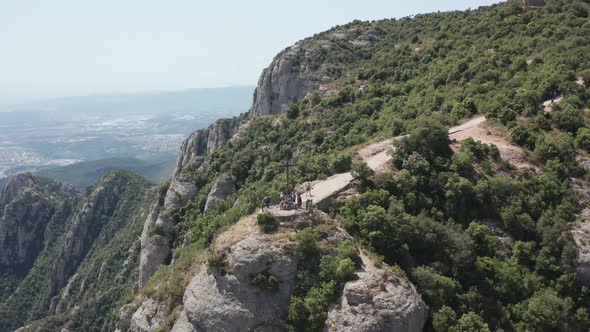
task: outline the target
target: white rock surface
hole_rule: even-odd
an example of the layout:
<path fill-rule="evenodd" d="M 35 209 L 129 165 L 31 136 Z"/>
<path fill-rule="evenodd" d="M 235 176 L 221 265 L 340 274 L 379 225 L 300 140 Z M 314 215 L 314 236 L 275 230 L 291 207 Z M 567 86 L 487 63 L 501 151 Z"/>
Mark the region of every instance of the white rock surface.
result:
<path fill-rule="evenodd" d="M 222 276 L 216 276 L 208 274 L 204 265 L 191 281 L 184 295 L 184 305 L 186 316 L 195 329 L 199 331 L 249 331 L 253 329 L 260 331 L 272 331 L 283 330 L 286 326 L 284 320 L 292 293 L 295 287 L 295 279 L 297 267 L 297 260 L 289 251 L 287 247 L 279 245 L 266 236 L 258 235 L 246 237 L 231 248 L 227 257 L 227 261 L 230 273 Z M 252 276 L 266 270 L 281 281 L 277 290 L 261 289 L 250 282 Z"/>
<path fill-rule="evenodd" d="M 332 81 L 332 79 L 326 72 L 325 68 L 321 65 L 317 68 L 313 68 L 305 63 L 310 63 L 319 58 L 320 48 L 310 49 L 303 48 L 302 43 L 297 43 L 279 53 L 268 67 L 264 69 L 260 77 L 256 91 L 254 103 L 251 112 L 251 116 L 255 116 L 281 113 L 287 107 L 289 103 L 297 102 L 302 99 L 310 92 L 318 88 L 320 84 Z"/>
<path fill-rule="evenodd" d="M 379 268 L 375 267 L 372 261 L 362 254 L 363 268 L 357 274 L 359 279 L 347 283 L 344 288 L 342 296 L 337 305 L 333 306 L 329 312 L 324 331 L 398 331 L 402 332 L 421 331 L 428 318 L 428 309 L 413 285 L 409 282 L 397 276 L 386 266 Z"/>
<path fill-rule="evenodd" d="M 131 318 L 130 331 L 135 332 L 152 332 L 158 328 L 165 326 L 166 306 L 150 298 L 145 298 L 141 305 Z"/>
<path fill-rule="evenodd" d="M 215 201 L 224 199 L 234 191 L 236 183 L 236 179 L 234 176 L 227 174 L 221 174 L 215 181 L 208 195 L 206 203 L 204 207 L 204 212 L 210 209 L 213 205 Z"/>

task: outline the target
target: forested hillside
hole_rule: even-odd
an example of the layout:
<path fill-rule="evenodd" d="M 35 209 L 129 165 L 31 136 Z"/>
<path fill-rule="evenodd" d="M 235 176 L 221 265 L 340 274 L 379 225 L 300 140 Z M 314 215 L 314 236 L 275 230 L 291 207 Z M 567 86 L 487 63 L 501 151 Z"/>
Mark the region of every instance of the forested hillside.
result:
<path fill-rule="evenodd" d="M 0 198 L 7 205 L 0 204 L 0 226 L 8 226 L 0 229 L 0 243 L 6 246 L 33 247 L 27 253 L 28 265 L 14 265 L 15 259 L 9 250 L 4 251 L 0 281 L 3 285 L 0 300 L 0 331 L 12 331 L 28 322 L 50 316 L 38 329 L 44 331 L 60 330 L 66 324 L 76 331 L 113 331 L 118 318 L 114 309 L 125 296 L 132 292 L 137 279 L 138 237 L 146 211 L 151 200 L 153 187 L 147 180 L 125 171 L 115 171 L 106 175 L 82 197 L 76 196 L 67 200 L 61 199 L 65 187 L 69 192 L 74 191 L 72 187 L 27 174 L 20 175 L 10 181 Z M 63 206 L 55 206 L 51 199 L 59 201 Z M 33 324 L 30 329 L 37 329 L 37 324 Z M 53 215 L 49 215 L 44 210 L 52 211 Z M 45 184 L 41 188 L 38 183 Z"/>
<path fill-rule="evenodd" d="M 330 211 L 362 244 L 386 262 L 402 270 L 417 287 L 430 309 L 429 329 L 465 331 L 474 326 L 492 330 L 587 330 L 588 293 L 576 273 L 578 249 L 569 231 L 583 208 L 571 182 L 586 186 L 586 171 L 576 163 L 576 155 L 586 157 L 588 90 L 590 79 L 589 4 L 582 1 L 549 1 L 544 8 L 523 8 L 520 2 L 511 2 L 471 11 L 428 14 L 396 20 L 349 23 L 305 40 L 286 52 L 294 64 L 292 70 L 315 70 L 331 77 L 302 99 L 285 106 L 280 115 L 252 117 L 237 139 L 211 154 L 209 168 L 185 171 L 200 190 L 188 204 L 176 210 L 176 238 L 189 238 L 195 248 L 207 246 L 220 229 L 254 210 L 263 195 L 283 191 L 285 180 L 282 164 L 288 159 L 297 163 L 292 174 L 298 184 L 352 169 L 362 179 L 361 195 Z M 469 140 L 451 146 L 445 128 L 477 114 L 486 115 L 489 128 L 510 143 L 521 147 L 529 168 L 516 167 L 501 159 L 496 148 Z M 292 299 L 288 322 L 294 330 L 323 325 L 309 320 L 323 320 L 334 288 L 320 279 L 312 282 Z M 375 176 L 354 161 L 354 147 L 371 140 L 406 135 L 410 137 L 398 141 L 391 171 Z M 206 213 L 202 212 L 212 181 L 222 172 L 237 176 L 238 191 Z M 550 112 L 545 112 L 544 101 L 561 97 Z"/>
<path fill-rule="evenodd" d="M 251 113 L 219 122 L 190 136 L 184 143 L 172 180 L 162 184 L 146 220 L 141 239 L 140 290 L 126 299 L 118 327 L 123 330 L 196 331 L 216 322 L 239 330 L 268 316 L 268 325 L 253 325 L 261 328 L 296 331 L 342 330 L 332 318 L 343 316 L 343 303 L 363 302 L 360 293 L 351 294 L 351 283 L 366 284 L 377 274 L 384 280 L 372 283 L 375 294 L 407 292 L 415 310 L 391 324 L 411 332 L 425 324 L 426 331 L 586 331 L 590 328 L 587 265 L 590 239 L 584 230 L 589 218 L 588 172 L 590 145 L 590 36 L 590 2 L 578 0 L 548 0 L 544 8 L 523 7 L 519 0 L 467 11 L 427 14 L 395 20 L 348 23 L 304 40 L 281 52 L 262 74 Z M 297 224 L 278 223 L 270 214 L 253 215 L 264 196 L 278 197 L 285 188 L 285 161 L 293 162 L 290 183 L 301 184 L 350 171 L 354 179 L 349 191 L 321 208 L 328 213 Z M 358 153 L 364 146 L 390 138 L 391 162 L 376 171 L 363 162 Z M 246 300 L 263 299 L 226 312 L 227 294 L 240 295 L 238 290 L 248 291 Z M 61 326 L 99 330 L 106 325 L 95 319 L 88 325 L 64 318 Z M 478 116 L 477 125 L 458 134 L 447 129 Z M 269 301 L 278 301 L 271 314 L 250 308 L 265 307 Z M 277 260 L 251 256 L 270 251 Z M 363 317 L 375 318 L 384 311 L 368 311 Z M 428 313 L 421 317 L 424 300 Z M 51 319 L 36 324 L 57 324 Z M 274 265 L 283 264 L 290 274 Z M 237 278 L 244 287 L 234 287 Z"/>

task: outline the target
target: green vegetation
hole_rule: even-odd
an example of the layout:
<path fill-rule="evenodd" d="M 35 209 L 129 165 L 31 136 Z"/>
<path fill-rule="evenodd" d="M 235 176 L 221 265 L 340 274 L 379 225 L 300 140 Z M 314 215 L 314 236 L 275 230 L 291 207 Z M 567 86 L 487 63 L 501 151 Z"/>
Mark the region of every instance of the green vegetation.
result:
<path fill-rule="evenodd" d="M 302 41 L 302 48 L 321 49 L 319 41 L 330 40 L 330 52 L 319 52 L 319 57 L 301 57 L 300 65 L 328 68 L 334 78 L 335 93 L 326 96 L 318 92 L 290 105 L 284 115 L 254 117 L 239 140 L 229 143 L 209 157 L 212 163 L 203 173 L 186 172 L 201 190 L 195 199 L 174 213 L 178 221 L 177 240 L 188 234 L 191 241 L 206 247 L 220 230 L 255 210 L 262 198 L 283 191 L 286 179 L 281 165 L 288 159 L 295 162 L 290 181 L 300 184 L 350 169 L 361 185 L 362 197 L 350 200 L 336 212 L 350 233 L 415 283 L 431 309 L 433 327 L 438 331 L 481 330 L 535 330 L 544 323 L 535 321 L 542 312 L 534 308 L 539 299 L 561 303 L 552 321 L 564 324 L 556 329 L 586 330 L 589 295 L 575 275 L 575 249 L 568 230 L 579 207 L 569 179 L 583 174 L 575 162 L 576 154 L 590 146 L 585 109 L 589 107 L 589 86 L 576 84 L 576 76 L 586 77 L 590 67 L 588 2 L 573 0 L 549 0 L 544 9 L 523 8 L 518 0 L 470 11 L 419 15 L 409 18 L 371 22 L 355 21 Z M 328 305 L 336 299 L 342 283 L 353 277 L 356 260 L 336 254 L 323 253 L 313 230 L 305 230 L 298 235 L 300 262 L 296 290 L 290 306 L 288 322 L 291 329 L 321 329 Z M 448 127 L 475 114 L 484 114 L 506 130 L 508 139 L 521 146 L 543 173 L 533 177 L 530 172 L 516 170 L 501 159 L 498 148 L 467 139 L 454 154 L 449 147 Z M 352 162 L 351 148 L 374 139 L 408 135 L 396 142 L 393 174 L 374 174 L 364 163 Z M 229 172 L 238 178 L 238 191 L 213 211 L 202 212 L 209 186 L 218 174 Z M 368 33 L 379 36 L 375 43 L 356 47 L 348 41 Z M 565 97 L 547 114 L 543 112 L 543 101 L 559 96 Z M 345 40 L 332 37 L 334 31 L 346 34 Z"/>
<path fill-rule="evenodd" d="M 185 240 L 196 251 L 186 252 L 186 262 L 209 246 L 219 232 L 257 209 L 263 197 L 284 191 L 286 179 L 282 165 L 287 159 L 295 163 L 290 181 L 299 184 L 350 170 L 359 183 L 361 195 L 334 209 L 336 217 L 356 240 L 415 284 L 431 310 L 430 328 L 439 331 L 588 331 L 590 295 L 576 275 L 577 252 L 569 231 L 579 211 L 578 199 L 570 184 L 573 177 L 585 185 L 586 172 L 576 164 L 576 156 L 590 148 L 590 130 L 588 126 L 590 55 L 588 14 L 590 6 L 586 0 L 548 0 L 545 8 L 523 8 L 517 0 L 475 10 L 419 15 L 412 18 L 366 22 L 355 21 L 302 41 L 300 48 L 317 51 L 317 56 L 300 58 L 299 64 L 329 72 L 336 80 L 330 84 L 331 93 L 316 92 L 289 105 L 284 115 L 253 117 L 238 138 L 212 154 L 204 171 L 185 170 L 182 175 L 200 188 L 194 199 L 172 213 L 177 221 L 171 240 L 178 255 Z M 299 262 L 297 282 L 287 319 L 290 330 L 322 330 L 329 305 L 336 301 L 344 284 L 354 278 L 359 262 L 355 243 L 343 242 L 336 253 L 322 245 L 321 229 L 306 228 L 297 235 Z M 457 152 L 449 147 L 448 127 L 475 114 L 482 114 L 492 120 L 511 142 L 522 147 L 540 173 L 513 168 L 501 159 L 498 148 L 469 139 L 462 141 Z M 26 291 L 35 294 L 15 305 L 2 307 L 1 317 L 16 317 L 18 323 L 37 318 L 49 299 L 42 275 L 49 267 L 49 255 L 44 255 Z M 406 135 L 396 142 L 392 171 L 376 175 L 365 163 L 353 161 L 354 150 L 367 141 Z M 203 209 L 214 178 L 228 172 L 237 178 L 237 191 L 204 213 Z M 171 294 L 176 302 L 186 279 L 174 279 L 175 267 L 155 274 L 154 282 Z M 91 330 L 100 323 L 109 328 L 113 313 L 96 309 L 87 326 L 72 324 L 76 329 Z M 279 286 L 281 281 L 266 272 L 251 276 L 251 283 L 269 291 Z M 228 272 L 224 256 L 210 255 L 207 272 L 218 276 Z M 362 46 L 349 42 L 366 34 L 377 36 L 374 43 Z M 544 113 L 543 101 L 563 96 L 550 113 Z M 272 230 L 270 217 L 262 215 L 258 221 L 265 232 Z M 578 76 L 586 79 L 583 85 L 575 83 Z M 329 40 L 330 52 L 320 46 Z M 345 38 L 333 37 L 334 32 L 343 33 Z M 117 260 L 125 255 L 111 252 Z M 160 299 L 166 294 L 149 293 Z M 33 313 L 26 317 L 24 307 Z"/>
<path fill-rule="evenodd" d="M 264 233 L 272 233 L 278 228 L 279 224 L 274 215 L 270 213 L 262 213 L 257 216 L 257 222 L 259 226 Z"/>
<path fill-rule="evenodd" d="M 318 234 L 322 230 L 307 228 L 297 234 L 298 252 L 300 260 L 297 276 L 297 285 L 289 306 L 288 321 L 290 331 L 322 331 L 325 322 L 329 305 L 335 302 L 339 293 L 346 282 L 356 278 L 355 272 L 360 262 L 356 245 L 348 240 L 339 245 L 337 253 L 323 251 L 317 242 Z"/>
<path fill-rule="evenodd" d="M 394 156 L 399 173 L 379 175 L 359 199 L 349 200 L 340 210 L 348 229 L 389 263 L 398 263 L 405 270 L 433 311 L 433 327 L 437 331 L 530 330 L 583 330 L 588 328 L 587 308 L 590 298 L 575 274 L 576 253 L 570 233 L 564 232 L 574 220 L 577 209 L 575 192 L 569 186 L 575 147 L 542 148 L 545 164 L 543 174 L 534 177 L 514 175 L 510 177 L 494 174 L 494 169 L 501 169 L 496 148 L 470 140 L 463 141 L 458 154 L 451 157 L 447 150 L 434 144 L 423 144 L 408 148 L 414 136 L 429 133 L 424 142 L 444 140 L 445 133 L 436 124 L 424 122 L 408 138 L 400 141 Z M 476 221 L 495 219 L 513 241 L 501 241 L 488 226 Z M 539 143 L 538 147 L 566 140 L 567 134 L 559 134 Z M 481 165 L 485 162 L 491 166 L 492 173 L 486 175 Z M 550 304 L 548 308 L 535 305 L 542 302 Z"/>
<path fill-rule="evenodd" d="M 211 274 L 215 276 L 221 276 L 226 274 L 227 272 L 227 264 L 226 257 L 223 255 L 217 255 L 213 254 L 208 257 L 207 264 L 207 273 Z"/>
<path fill-rule="evenodd" d="M 153 186 L 139 176 L 119 170 L 115 176 L 111 176 L 105 195 L 111 195 L 117 192 L 120 198 L 111 215 L 101 216 L 102 220 L 96 220 L 96 224 L 101 226 L 95 230 L 94 242 L 77 269 L 77 276 L 70 281 L 68 296 L 60 304 L 65 310 L 77 306 L 80 310 L 68 311 L 62 315 L 50 316 L 34 323 L 40 330 L 58 330 L 64 326 L 74 330 L 92 331 L 99 330 L 114 330 L 118 319 L 118 313 L 112 309 L 120 306 L 123 299 L 132 292 L 134 286 L 137 282 L 137 269 L 125 268 L 125 260 L 129 266 L 137 266 L 139 259 L 139 237 L 144 222 L 143 211 L 147 210 L 151 201 L 149 193 Z M 46 246 L 35 262 L 32 268 L 20 284 L 19 296 L 10 298 L 0 303 L 0 331 L 13 330 L 27 322 L 45 317 L 52 297 L 59 294 L 54 293 L 54 280 L 48 277 L 51 273 L 61 247 L 64 243 L 71 220 L 62 220 L 51 229 Z M 129 255 L 130 248 L 134 249 L 134 254 Z"/>
<path fill-rule="evenodd" d="M 173 170 L 175 165 L 174 161 L 165 162 L 157 164 L 152 164 L 138 159 L 130 158 L 112 158 L 81 162 L 66 166 L 44 169 L 38 172 L 37 175 L 48 177 L 63 182 L 71 184 L 83 192 L 88 186 L 92 186 L 105 175 L 111 171 L 119 169 L 133 172 L 138 174 L 155 183 L 158 183 L 167 178 Z"/>
<path fill-rule="evenodd" d="M 271 274 L 268 269 L 264 271 L 255 275 L 251 276 L 251 283 L 256 286 L 262 289 L 270 290 L 274 290 L 278 289 L 280 282 L 278 278 Z"/>

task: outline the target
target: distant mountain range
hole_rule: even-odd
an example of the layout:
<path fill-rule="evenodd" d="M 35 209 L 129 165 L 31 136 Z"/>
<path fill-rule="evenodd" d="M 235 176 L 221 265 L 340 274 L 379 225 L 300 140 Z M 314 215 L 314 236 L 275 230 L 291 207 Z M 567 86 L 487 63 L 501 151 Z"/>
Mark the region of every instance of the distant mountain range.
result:
<path fill-rule="evenodd" d="M 47 168 L 35 173 L 36 175 L 53 179 L 70 184 L 82 191 L 87 187 L 92 185 L 109 172 L 115 170 L 126 170 L 137 174 L 154 183 L 159 183 L 169 177 L 173 170 L 175 165 L 174 161 L 163 162 L 158 164 L 153 164 L 134 158 L 110 158 L 85 162 L 81 162 L 65 166 L 59 166 Z M 2 190 L 10 178 L 2 178 L 0 181 L 0 191 Z"/>

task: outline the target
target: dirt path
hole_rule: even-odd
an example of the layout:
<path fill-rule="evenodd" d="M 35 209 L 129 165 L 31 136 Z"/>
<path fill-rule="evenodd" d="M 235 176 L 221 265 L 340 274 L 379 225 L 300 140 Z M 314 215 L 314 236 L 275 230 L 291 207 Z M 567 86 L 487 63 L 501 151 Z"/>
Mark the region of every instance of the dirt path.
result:
<path fill-rule="evenodd" d="M 453 134 L 467 130 L 478 126 L 487 120 L 484 116 L 478 116 L 468 121 L 461 125 L 450 128 L 448 132 L 449 132 L 450 135 Z"/>
<path fill-rule="evenodd" d="M 308 198 L 305 194 L 303 197 L 305 199 L 312 199 L 314 204 L 317 204 L 339 192 L 346 189 L 350 184 L 353 178 L 350 172 L 333 175 L 325 180 L 313 183 L 312 196 Z M 392 146 L 393 141 L 399 139 L 404 136 L 400 136 L 393 139 L 389 139 L 372 144 L 360 150 L 358 154 L 367 164 L 370 168 L 377 172 L 381 171 L 387 168 L 388 164 L 392 157 L 388 154 Z M 449 134 L 456 134 L 478 127 L 481 123 L 485 122 L 485 117 L 481 116 L 472 119 L 461 125 L 449 129 Z"/>
<path fill-rule="evenodd" d="M 472 122 L 476 125 L 466 126 L 459 126 L 449 130 L 449 137 L 450 139 L 458 142 L 469 137 L 477 141 L 481 141 L 483 143 L 496 145 L 503 160 L 508 162 L 518 168 L 522 168 L 526 167 L 538 170 L 536 166 L 528 162 L 524 154 L 524 150 L 521 148 L 508 142 L 507 139 L 502 136 L 493 134 L 490 129 L 485 126 L 485 117 L 479 117 L 468 122 Z M 458 128 L 460 130 L 452 130 Z"/>
<path fill-rule="evenodd" d="M 449 138 L 459 141 L 465 138 L 470 137 L 488 144 L 495 144 L 498 148 L 503 159 L 518 167 L 531 167 L 536 169 L 536 167 L 527 162 L 524 157 L 522 149 L 509 143 L 506 139 L 497 135 L 490 135 L 487 128 L 483 126 L 486 120 L 484 116 L 478 116 L 458 126 L 453 127 L 449 129 Z M 354 176 L 349 172 L 332 175 L 324 180 L 311 182 L 312 188 L 311 196 L 304 194 L 302 197 L 304 201 L 310 199 L 316 204 L 320 203 L 347 189 L 351 184 Z M 394 141 L 403 137 L 403 135 L 395 138 L 385 140 L 369 145 L 358 152 L 359 156 L 365 161 L 370 168 L 377 172 L 383 171 L 389 167 L 388 164 L 392 157 L 389 153 Z M 299 189 L 300 193 L 305 185 L 306 184 L 302 184 Z"/>
<path fill-rule="evenodd" d="M 545 113 L 549 113 L 553 111 L 553 105 L 561 101 L 563 98 L 561 95 L 560 97 L 556 98 L 553 100 L 548 100 L 543 103 Z"/>

